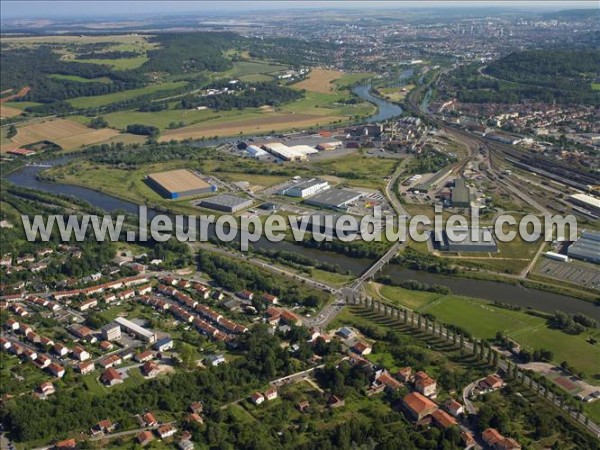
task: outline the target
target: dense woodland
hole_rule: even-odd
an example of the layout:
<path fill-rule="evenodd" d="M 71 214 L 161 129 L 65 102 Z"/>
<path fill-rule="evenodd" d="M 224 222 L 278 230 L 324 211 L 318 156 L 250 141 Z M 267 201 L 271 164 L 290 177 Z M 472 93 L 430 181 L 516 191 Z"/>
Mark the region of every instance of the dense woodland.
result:
<path fill-rule="evenodd" d="M 513 53 L 489 64 L 484 70 L 484 75 L 478 72 L 478 66 L 464 66 L 450 73 L 451 84 L 456 91 L 456 96 L 463 103 L 517 103 L 525 101 L 538 101 L 547 103 L 600 105 L 600 91 L 593 91 L 591 85 L 600 75 L 600 50 L 529 50 Z"/>

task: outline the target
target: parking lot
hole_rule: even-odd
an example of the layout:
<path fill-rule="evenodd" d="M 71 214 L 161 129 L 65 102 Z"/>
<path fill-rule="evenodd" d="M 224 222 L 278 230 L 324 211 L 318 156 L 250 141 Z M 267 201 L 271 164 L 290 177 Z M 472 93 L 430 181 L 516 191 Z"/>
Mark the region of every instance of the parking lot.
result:
<path fill-rule="evenodd" d="M 535 272 L 540 275 L 564 281 L 588 288 L 596 289 L 600 289 L 600 268 L 598 269 L 589 264 L 582 263 L 577 261 L 563 262 L 552 260 L 547 258 L 543 258 Z"/>

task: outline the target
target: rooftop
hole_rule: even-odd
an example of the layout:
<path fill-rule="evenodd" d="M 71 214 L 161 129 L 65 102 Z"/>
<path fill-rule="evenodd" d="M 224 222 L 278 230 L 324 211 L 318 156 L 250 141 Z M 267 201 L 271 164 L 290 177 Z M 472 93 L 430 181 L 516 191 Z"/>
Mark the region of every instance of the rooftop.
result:
<path fill-rule="evenodd" d="M 167 171 L 148 175 L 149 179 L 160 185 L 165 189 L 171 192 L 176 192 L 209 188 L 210 184 L 208 183 L 192 171 L 184 169 Z"/>
<path fill-rule="evenodd" d="M 360 198 L 363 194 L 361 192 L 345 189 L 332 188 L 316 194 L 306 201 L 305 203 L 319 206 L 338 207 L 343 206 Z"/>

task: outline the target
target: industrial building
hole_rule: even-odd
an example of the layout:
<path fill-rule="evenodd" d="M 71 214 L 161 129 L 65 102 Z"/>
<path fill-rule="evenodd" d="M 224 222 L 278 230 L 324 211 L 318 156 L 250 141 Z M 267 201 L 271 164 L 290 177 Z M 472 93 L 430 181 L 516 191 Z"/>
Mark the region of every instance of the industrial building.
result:
<path fill-rule="evenodd" d="M 115 323 L 111 323 L 101 327 L 101 331 L 103 339 L 107 341 L 118 340 L 121 338 L 121 329 L 119 325 Z"/>
<path fill-rule="evenodd" d="M 313 178 L 309 179 L 300 179 L 282 189 L 280 193 L 287 196 L 299 198 L 306 198 L 322 191 L 329 189 L 330 187 L 328 182 L 318 178 Z"/>
<path fill-rule="evenodd" d="M 567 251 L 568 256 L 572 258 L 594 263 L 600 264 L 600 232 L 583 231 L 580 237 L 577 241 L 570 245 Z"/>
<path fill-rule="evenodd" d="M 254 158 L 258 159 L 262 157 L 266 157 L 268 154 L 266 151 L 254 145 L 250 145 L 245 148 L 246 153 L 250 156 Z"/>
<path fill-rule="evenodd" d="M 446 177 L 451 174 L 452 170 L 445 168 L 437 172 L 431 177 L 424 182 L 418 184 L 410 188 L 409 191 L 417 193 L 427 193 L 430 189 L 434 188 Z"/>
<path fill-rule="evenodd" d="M 318 153 L 318 150 L 313 147 L 305 145 L 288 146 L 284 144 L 275 142 L 276 143 L 266 143 L 262 145 L 263 149 L 275 156 L 286 161 L 303 161 L 308 159 L 308 155 Z"/>
<path fill-rule="evenodd" d="M 249 207 L 253 204 L 252 199 L 243 198 L 227 194 L 223 194 L 201 200 L 198 204 L 198 206 L 219 211 L 234 213 Z"/>
<path fill-rule="evenodd" d="M 496 242 L 490 229 L 486 228 L 455 227 L 452 230 L 457 239 L 455 240 L 450 240 L 446 230 L 440 231 L 431 235 L 434 239 L 433 245 L 438 247 L 440 251 L 455 252 L 483 253 L 498 252 L 498 247 Z"/>
<path fill-rule="evenodd" d="M 574 194 L 569 197 L 569 199 L 571 202 L 588 210 L 596 215 L 600 215 L 600 199 L 597 198 L 590 195 L 582 194 Z"/>
<path fill-rule="evenodd" d="M 124 330 L 129 333 L 147 342 L 152 343 L 156 341 L 156 334 L 153 332 L 126 319 L 121 317 L 117 317 L 114 321 Z"/>
<path fill-rule="evenodd" d="M 452 206 L 458 208 L 469 208 L 471 200 L 471 193 L 464 180 L 460 178 L 454 179 L 454 186 L 452 190 Z"/>
<path fill-rule="evenodd" d="M 146 177 L 146 181 L 153 189 L 166 198 L 173 199 L 213 192 L 217 192 L 217 186 L 212 185 L 207 182 L 197 174 L 187 169 L 174 170 L 151 174 Z"/>
<path fill-rule="evenodd" d="M 332 209 L 341 209 L 361 198 L 363 194 L 360 192 L 347 189 L 332 188 L 325 191 L 318 193 L 304 202 L 313 206 Z"/>

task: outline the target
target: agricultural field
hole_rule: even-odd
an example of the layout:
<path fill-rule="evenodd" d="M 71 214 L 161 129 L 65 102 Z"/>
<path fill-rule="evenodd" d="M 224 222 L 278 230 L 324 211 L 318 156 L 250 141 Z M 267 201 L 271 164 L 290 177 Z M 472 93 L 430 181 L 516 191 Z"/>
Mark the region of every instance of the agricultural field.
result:
<path fill-rule="evenodd" d="M 254 60 L 250 61 L 237 61 L 233 63 L 233 68 L 218 76 L 237 78 L 243 81 L 251 82 L 268 81 L 272 81 L 275 75 L 288 69 L 288 67 L 283 65 L 261 61 Z"/>
<path fill-rule="evenodd" d="M 294 85 L 295 88 L 318 93 L 330 93 L 334 91 L 335 85 L 332 83 L 336 80 L 341 78 L 344 74 L 340 71 L 315 68 L 310 71 L 308 78 Z"/>
<path fill-rule="evenodd" d="M 530 315 L 522 311 L 515 311 L 497 307 L 487 302 L 460 296 L 406 290 L 398 287 L 377 285 L 373 283 L 369 287 L 370 292 L 386 301 L 406 307 L 422 313 L 430 313 L 443 323 L 454 325 L 472 333 L 475 337 L 489 339 L 494 338 L 499 330 L 528 349 L 548 349 L 554 353 L 554 362 L 558 364 L 565 361 L 579 370 L 583 371 L 588 379 L 593 380 L 596 375 L 600 373 L 600 347 L 586 342 L 590 337 L 600 340 L 600 330 L 586 331 L 578 335 L 571 335 L 548 327 L 545 319 L 537 316 Z"/>
<path fill-rule="evenodd" d="M 23 111 L 19 109 L 7 106 L 5 106 L 5 104 L 0 103 L 0 118 L 8 118 L 15 117 L 20 115 L 24 112 Z"/>
<path fill-rule="evenodd" d="M 99 107 L 145 95 L 178 88 L 185 86 L 188 82 L 182 81 L 177 82 L 169 82 L 148 86 L 142 88 L 123 91 L 104 95 L 84 97 L 78 97 L 67 101 L 75 108 L 94 108 Z"/>
<path fill-rule="evenodd" d="M 55 119 L 36 123 L 18 128 L 17 135 L 10 139 L 11 143 L 2 146 L 2 152 L 12 149 L 44 141 L 48 141 L 56 144 L 65 150 L 72 150 L 80 148 L 87 145 L 107 140 L 119 134 L 117 131 L 110 129 L 93 130 L 73 121 L 64 119 Z"/>
<path fill-rule="evenodd" d="M 226 118 L 221 118 L 216 121 L 209 121 L 194 125 L 167 131 L 158 140 L 162 142 L 173 140 L 196 139 L 217 136 L 233 136 L 262 134 L 277 131 L 295 129 L 303 129 L 323 125 L 345 119 L 341 116 L 324 116 L 305 114 L 263 112 L 259 109 L 258 113 L 254 110 L 253 118 L 234 119 Z M 241 114 L 246 117 L 249 111 L 245 110 Z"/>

